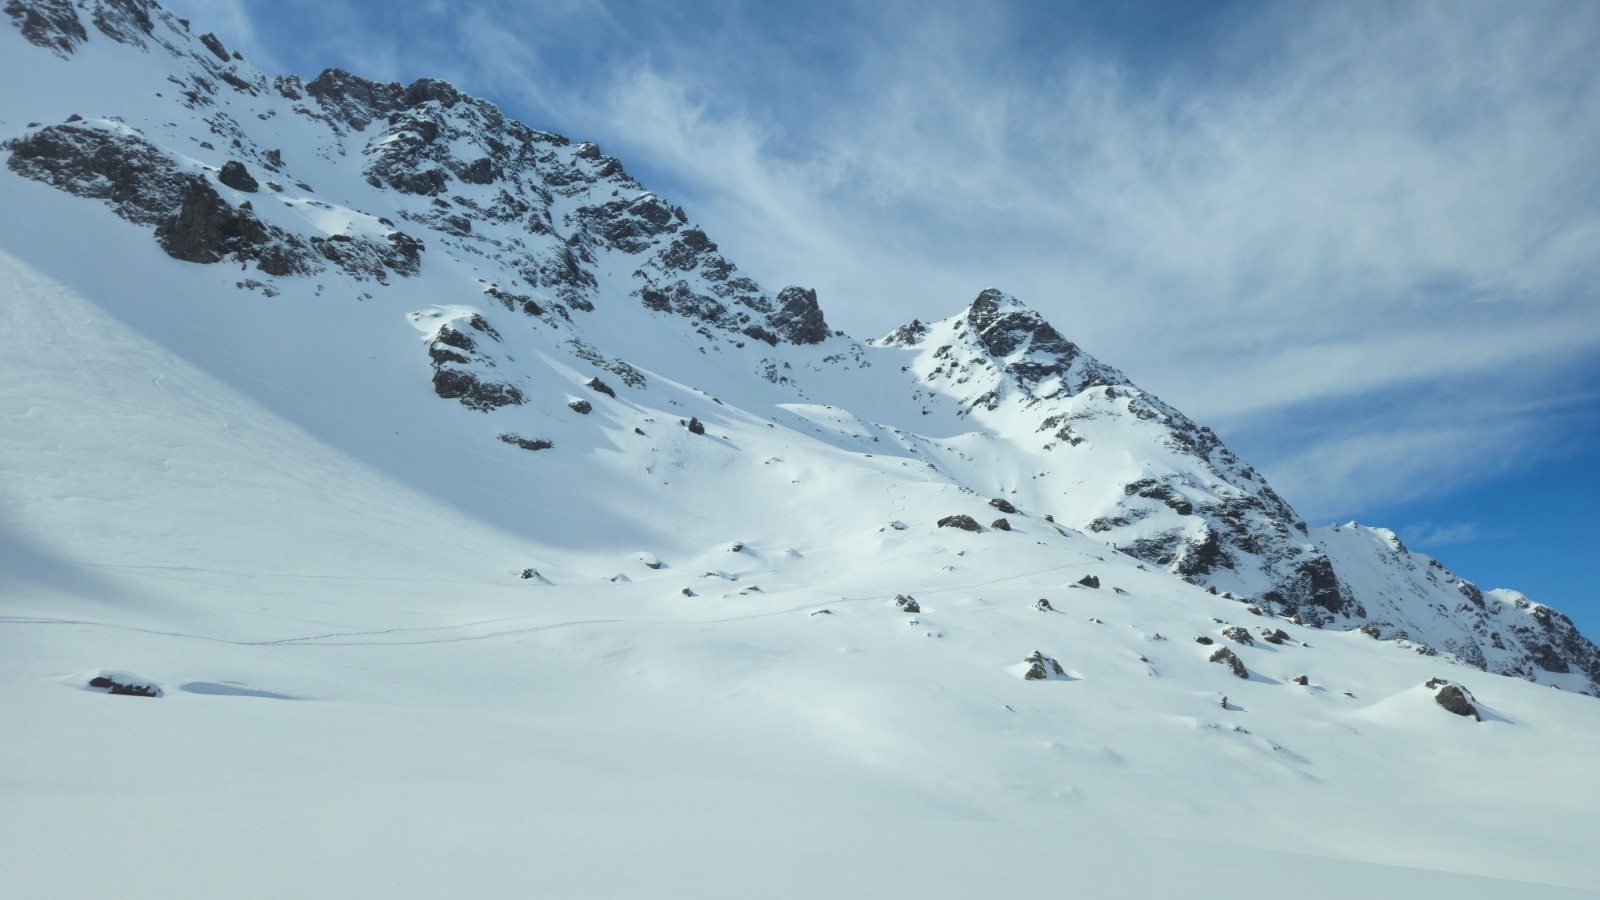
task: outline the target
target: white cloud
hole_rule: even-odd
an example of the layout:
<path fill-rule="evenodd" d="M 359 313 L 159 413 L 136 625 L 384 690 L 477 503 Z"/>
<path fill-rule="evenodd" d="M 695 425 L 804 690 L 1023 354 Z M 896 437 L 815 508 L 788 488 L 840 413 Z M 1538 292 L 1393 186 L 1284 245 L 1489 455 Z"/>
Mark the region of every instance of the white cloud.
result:
<path fill-rule="evenodd" d="M 1174 55 L 1082 39 L 1059 51 L 1033 34 L 1035 8 L 901 5 L 799 9 L 631 3 L 625 13 L 593 0 L 530 6 L 485 2 L 456 15 L 396 10 L 406 34 L 325 37 L 327 52 L 368 59 L 384 77 L 442 72 L 541 127 L 595 140 L 703 224 L 736 263 L 772 288 L 795 282 L 816 286 L 832 323 L 867 336 L 909 319 L 949 315 L 987 285 L 1006 288 L 1041 309 L 1064 333 L 1192 414 L 1249 443 L 1258 464 L 1302 510 L 1358 512 L 1363 504 L 1436 490 L 1528 460 L 1504 448 L 1558 452 L 1563 418 L 1595 401 L 1560 389 L 1558 378 L 1600 355 L 1600 69 L 1600 6 L 1586 3 L 1284 4 L 1209 23 L 1210 40 Z M 1266 434 L 1283 422 L 1322 418 L 1338 425 Z M 1528 395 L 1542 398 L 1537 413 L 1516 407 Z"/>

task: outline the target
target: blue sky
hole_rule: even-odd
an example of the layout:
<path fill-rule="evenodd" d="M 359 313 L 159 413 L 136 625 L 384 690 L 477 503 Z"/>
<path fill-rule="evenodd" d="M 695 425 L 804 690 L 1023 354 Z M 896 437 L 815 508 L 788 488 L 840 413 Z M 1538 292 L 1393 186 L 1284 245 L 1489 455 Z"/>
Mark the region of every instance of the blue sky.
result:
<path fill-rule="evenodd" d="M 815 287 L 832 323 L 862 337 L 956 311 L 986 286 L 1003 287 L 1043 311 L 1067 336 L 1218 431 L 1314 524 L 1352 519 L 1386 526 L 1483 586 L 1512 586 L 1568 612 L 1592 635 L 1600 635 L 1600 592 L 1591 574 L 1600 501 L 1600 164 L 1600 3 L 1290 3 L 704 3 L 579 0 L 382 3 L 369 0 L 170 0 L 267 71 L 310 75 L 333 64 L 379 79 L 446 78 L 536 127 L 598 142 L 650 188 L 684 207 L 743 269 L 772 289 L 795 282 Z"/>

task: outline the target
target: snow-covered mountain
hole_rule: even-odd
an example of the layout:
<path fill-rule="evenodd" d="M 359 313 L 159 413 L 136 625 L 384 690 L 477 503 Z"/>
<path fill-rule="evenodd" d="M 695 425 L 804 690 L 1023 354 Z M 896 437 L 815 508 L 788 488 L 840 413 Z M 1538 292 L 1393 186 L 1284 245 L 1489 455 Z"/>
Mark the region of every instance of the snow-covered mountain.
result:
<path fill-rule="evenodd" d="M 567 778 L 563 828 L 604 783 L 670 796 L 674 812 L 730 778 L 806 820 L 840 815 L 1047 823 L 1085 841 L 1084 866 L 1137 865 L 1122 843 L 1105 849 L 1081 823 L 1108 816 L 1206 873 L 1216 812 L 1175 798 L 1211 784 L 1267 836 L 1229 846 L 1261 879 L 1287 877 L 1286 851 L 1557 885 L 1595 886 L 1562 839 L 1595 833 L 1595 790 L 1557 791 L 1514 763 L 1563 745 L 1600 749 L 1600 686 L 1600 652 L 1560 614 L 1510 591 L 1481 591 L 1377 528 L 1310 530 L 1287 502 L 1211 432 L 1093 358 L 1017 298 L 988 289 L 953 316 L 861 342 L 831 328 L 814 291 L 765 289 L 743 274 L 681 209 L 649 192 L 595 146 L 530 128 L 441 81 L 383 84 L 342 71 L 272 78 L 149 0 L 8 0 L 0 56 L 0 104 L 0 373 L 0 549 L 6 553 L 0 626 L 13 721 L 66 715 L 66 723 L 0 760 L 35 781 L 73 783 L 62 748 L 88 746 L 95 767 L 137 758 L 141 789 L 223 777 L 231 753 L 284 778 L 274 741 L 241 751 L 258 708 L 295 741 L 321 738 L 348 714 L 361 743 L 411 742 L 452 765 L 480 751 L 498 783 Z M 105 729 L 143 727 L 76 688 L 98 681 L 159 690 L 173 736 L 143 734 L 120 750 Z M 1372 810 L 1416 787 L 1407 754 L 1437 760 L 1440 783 L 1411 816 L 1369 828 Z M 15 821 L 5 843 L 51 856 L 89 832 Z M 325 803 L 335 821 L 370 831 L 365 797 L 338 786 Z M 1405 885 L 1404 876 L 1338 870 L 1333 895 Z M 1422 862 L 1399 840 L 1439 815 L 1461 824 L 1432 836 Z M 1536 841 L 1484 829 L 1491 817 L 1543 817 Z M 662 772 L 606 750 L 609 741 L 662 746 Z M 342 787 L 361 766 L 333 752 L 306 763 Z M 932 829 L 930 853 L 957 860 L 968 832 Z M 1452 791 L 1453 778 L 1500 785 L 1487 802 Z M 246 797 L 280 847 L 289 823 Z M 928 889 L 948 895 L 960 882 L 929 861 Z M 531 716 L 561 739 L 531 744 L 518 723 Z M 476 795 L 442 804 L 465 817 L 495 805 Z M 1582 779 L 1588 758 L 1575 750 L 1551 765 Z M 415 783 L 393 761 L 374 764 L 383 783 Z M 641 840 L 669 821 L 645 813 L 628 833 Z M 1021 867 L 1014 885 L 1047 885 L 1049 869 Z M 769 781 L 801 778 L 796 794 L 772 795 Z M 168 823 L 204 847 L 211 831 Z"/>

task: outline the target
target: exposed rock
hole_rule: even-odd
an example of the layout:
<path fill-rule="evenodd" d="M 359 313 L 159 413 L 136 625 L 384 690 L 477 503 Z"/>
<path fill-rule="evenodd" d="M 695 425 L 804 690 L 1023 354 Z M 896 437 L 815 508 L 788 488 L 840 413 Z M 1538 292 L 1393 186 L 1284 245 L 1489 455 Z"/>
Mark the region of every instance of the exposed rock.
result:
<path fill-rule="evenodd" d="M 1357 629 L 1360 633 L 1370 636 L 1369 637 L 1380 640 L 1382 633 L 1378 626 L 1369 623 L 1361 626 Z"/>
<path fill-rule="evenodd" d="M 705 426 L 696 417 L 691 417 L 686 424 L 687 429 L 692 433 L 698 435 L 705 435 Z"/>
<path fill-rule="evenodd" d="M 913 598 L 907 595 L 897 595 L 894 599 L 895 605 L 905 612 L 914 614 L 920 613 L 921 609 L 917 601 Z"/>
<path fill-rule="evenodd" d="M 1203 645 L 1211 645 L 1214 643 L 1213 639 L 1207 636 L 1199 636 L 1195 638 L 1196 642 Z"/>
<path fill-rule="evenodd" d="M 4 144 L 12 153 L 7 166 L 16 173 L 78 196 L 106 200 L 118 216 L 141 225 L 156 225 L 178 210 L 192 181 L 165 152 L 136 134 L 111 127 L 80 122 L 46 127 Z"/>
<path fill-rule="evenodd" d="M 1015 514 L 1019 511 L 1011 502 L 1003 498 L 997 498 L 989 500 L 989 505 L 999 511 L 1006 514 Z"/>
<path fill-rule="evenodd" d="M 1101 585 L 1100 579 L 1095 575 L 1086 575 L 1076 583 L 1082 586 L 1095 589 L 1099 589 Z"/>
<path fill-rule="evenodd" d="M 499 441 L 519 447 L 525 450 L 534 451 L 549 449 L 553 447 L 553 443 L 543 439 L 529 439 L 513 434 L 503 433 L 498 436 Z"/>
<path fill-rule="evenodd" d="M 1293 678 L 1293 683 L 1302 686 L 1309 686 L 1309 681 L 1308 676 L 1304 675 L 1300 675 Z"/>
<path fill-rule="evenodd" d="M 818 304 L 815 290 L 791 286 L 780 291 L 776 299 L 778 307 L 769 320 L 772 331 L 782 338 L 796 344 L 818 344 L 829 338 L 829 330 L 823 314 Z"/>
<path fill-rule="evenodd" d="M 1427 688 L 1436 690 L 1435 699 L 1438 704 L 1450 712 L 1463 717 L 1469 716 L 1478 721 L 1482 720 L 1481 715 L 1471 700 L 1470 695 L 1461 685 L 1441 679 L 1435 678 L 1426 683 Z"/>
<path fill-rule="evenodd" d="M 152 683 L 132 680 L 124 676 L 103 675 L 92 678 L 88 683 L 88 687 L 98 689 L 110 694 L 119 695 L 149 697 L 161 697 L 163 693 L 160 687 Z"/>
<path fill-rule="evenodd" d="M 990 527 L 995 530 L 1008 532 L 1012 530 L 1012 528 L 1008 520 L 1002 517 L 992 522 Z"/>
<path fill-rule="evenodd" d="M 593 377 L 583 384 L 592 390 L 614 398 L 616 397 L 615 391 L 598 377 Z"/>
<path fill-rule="evenodd" d="M 580 414 L 588 415 L 592 410 L 592 405 L 588 401 L 580 399 L 576 399 L 571 401 L 567 404 L 570 409 Z"/>
<path fill-rule="evenodd" d="M 1240 658 L 1229 649 L 1224 647 L 1219 649 L 1209 657 L 1209 661 L 1226 665 L 1230 668 L 1234 675 L 1242 679 L 1249 679 L 1248 671 Z"/>
<path fill-rule="evenodd" d="M 1289 639 L 1289 635 L 1280 628 L 1270 631 L 1263 629 L 1262 634 L 1263 640 L 1269 643 L 1277 645 L 1282 645 Z"/>
<path fill-rule="evenodd" d="M 939 519 L 937 523 L 937 527 L 951 527 L 972 532 L 979 532 L 981 528 L 977 521 L 970 516 L 957 514 Z"/>
<path fill-rule="evenodd" d="M 825 615 L 831 615 L 831 610 L 826 608 L 816 610 L 809 613 L 810 616 Z"/>
<path fill-rule="evenodd" d="M 526 568 L 519 573 L 519 578 L 526 580 L 537 578 L 539 577 L 538 571 L 532 568 Z"/>
<path fill-rule="evenodd" d="M 1036 650 L 1022 661 L 1028 666 L 1023 675 L 1024 680 L 1046 680 L 1053 676 L 1058 677 L 1066 677 L 1066 672 L 1056 659 L 1046 656 Z"/>
<path fill-rule="evenodd" d="M 25 3 L 20 0 L 9 0 L 3 10 L 14 19 L 13 24 L 19 28 L 24 38 L 36 45 L 50 50 L 65 59 L 80 45 L 87 40 L 87 34 L 71 0 L 29 0 Z"/>
<path fill-rule="evenodd" d="M 1247 645 L 1253 645 L 1254 641 L 1248 630 L 1240 626 L 1231 626 L 1223 629 L 1221 633 L 1223 637 L 1234 642 Z"/>
<path fill-rule="evenodd" d="M 199 39 L 202 45 L 216 56 L 221 61 L 225 63 L 229 62 L 230 58 L 228 52 L 218 37 L 213 33 L 209 33 L 202 34 Z"/>
<path fill-rule="evenodd" d="M 1034 605 L 1034 608 L 1039 611 L 1046 612 L 1055 611 L 1049 600 L 1045 598 L 1039 598 Z"/>

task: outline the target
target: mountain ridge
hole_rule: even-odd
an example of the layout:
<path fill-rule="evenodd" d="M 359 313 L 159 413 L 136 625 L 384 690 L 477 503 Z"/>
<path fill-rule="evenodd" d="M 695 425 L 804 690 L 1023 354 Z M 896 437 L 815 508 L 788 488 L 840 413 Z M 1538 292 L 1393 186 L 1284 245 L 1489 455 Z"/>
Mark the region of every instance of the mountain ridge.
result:
<path fill-rule="evenodd" d="M 290 280 L 346 279 L 362 301 L 444 262 L 477 281 L 477 292 L 405 314 L 425 344 L 420 357 L 436 395 L 476 413 L 504 417 L 543 403 L 542 377 L 517 359 L 553 350 L 624 391 L 647 391 L 661 376 L 711 397 L 753 377 L 768 383 L 737 410 L 765 419 L 768 406 L 841 448 L 897 443 L 963 491 L 994 497 L 1204 587 L 1314 626 L 1378 629 L 1412 641 L 1437 631 L 1429 616 L 1403 612 L 1370 581 L 1342 577 L 1331 552 L 1282 497 L 1211 432 L 1077 347 L 1028 306 L 996 289 L 985 290 L 961 312 L 936 324 L 915 323 L 863 344 L 830 329 L 815 292 L 792 285 L 772 295 L 741 273 L 682 211 L 649 192 L 598 147 L 515 123 L 490 104 L 437 79 L 383 84 L 332 68 L 305 82 L 293 75 L 267 79 L 209 34 L 195 37 L 181 19 L 145 0 L 11 0 L 5 8 L 20 35 L 65 64 L 110 42 L 153 61 L 142 87 L 160 99 L 141 122 L 115 110 L 12 132 L 3 143 L 11 173 L 110 205 L 121 218 L 149 229 L 166 255 L 191 264 L 237 263 L 248 274 L 237 285 L 270 300 Z M 1558 681 L 1600 695 L 1600 667 L 1593 644 L 1538 604 L 1485 607 L 1457 586 L 1467 605 L 1449 612 L 1472 620 L 1436 649 L 1493 672 Z M 484 439 L 562 450 L 521 420 L 488 428 Z M 157 121 L 174 106 L 189 111 L 203 132 Z M 1387 550 L 1375 544 L 1343 565 L 1353 571 Z M 685 365 L 685 351 L 721 362 Z M 311 188 L 334 178 L 333 194 Z"/>

